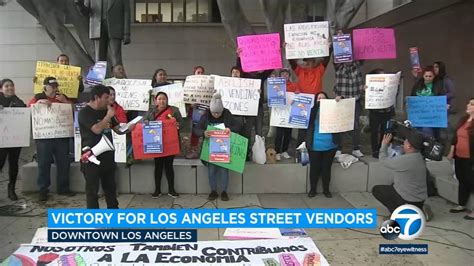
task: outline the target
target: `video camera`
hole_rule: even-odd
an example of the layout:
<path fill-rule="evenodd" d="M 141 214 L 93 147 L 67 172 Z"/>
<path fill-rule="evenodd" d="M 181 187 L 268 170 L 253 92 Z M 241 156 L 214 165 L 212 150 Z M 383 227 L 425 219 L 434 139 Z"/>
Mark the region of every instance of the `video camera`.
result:
<path fill-rule="evenodd" d="M 441 143 L 437 142 L 434 138 L 421 133 L 411 126 L 411 122 L 407 120 L 403 123 L 392 119 L 387 122 L 386 133 L 390 133 L 393 137 L 392 142 L 399 145 L 403 145 L 404 140 L 408 138 L 411 135 L 415 135 L 422 139 L 422 145 L 420 151 L 423 156 L 428 159 L 436 161 L 441 161 L 444 151 L 444 147 Z"/>

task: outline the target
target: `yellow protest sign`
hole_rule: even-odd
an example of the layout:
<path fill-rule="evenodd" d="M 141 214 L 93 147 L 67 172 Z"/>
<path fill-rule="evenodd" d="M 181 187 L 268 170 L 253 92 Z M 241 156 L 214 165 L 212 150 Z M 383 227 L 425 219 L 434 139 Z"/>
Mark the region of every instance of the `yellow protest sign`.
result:
<path fill-rule="evenodd" d="M 70 98 L 78 98 L 79 78 L 81 72 L 81 68 L 76 66 L 65 65 L 61 65 L 56 63 L 41 61 L 37 61 L 36 70 L 36 81 L 34 84 L 34 94 L 43 92 L 43 82 L 45 78 L 50 76 L 54 77 L 58 80 L 60 92 Z"/>

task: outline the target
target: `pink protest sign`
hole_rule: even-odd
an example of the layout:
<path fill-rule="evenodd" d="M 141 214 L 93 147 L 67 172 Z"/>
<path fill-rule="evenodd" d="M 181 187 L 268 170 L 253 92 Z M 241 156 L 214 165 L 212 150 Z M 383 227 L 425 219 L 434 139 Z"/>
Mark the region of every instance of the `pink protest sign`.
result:
<path fill-rule="evenodd" d="M 368 28 L 366 29 L 355 29 L 353 32 L 353 44 L 354 56 L 355 60 L 386 59 L 396 59 L 396 45 L 394 31 L 393 29 L 373 28 Z"/>
<path fill-rule="evenodd" d="M 241 50 L 240 55 L 243 72 L 249 72 L 282 68 L 282 63 L 280 43 L 280 37 L 278 33 L 272 33 L 270 34 L 239 36 L 237 39 L 238 46 Z"/>

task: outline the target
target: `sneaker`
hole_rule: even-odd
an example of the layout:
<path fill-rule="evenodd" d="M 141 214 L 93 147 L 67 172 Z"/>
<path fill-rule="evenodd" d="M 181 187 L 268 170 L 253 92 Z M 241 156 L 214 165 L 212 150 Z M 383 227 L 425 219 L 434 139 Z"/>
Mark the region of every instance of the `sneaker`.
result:
<path fill-rule="evenodd" d="M 324 192 L 325 197 L 328 198 L 332 198 L 332 194 L 329 192 Z"/>
<path fill-rule="evenodd" d="M 213 191 L 209 194 L 208 199 L 210 201 L 212 201 L 218 198 L 218 193 L 215 191 Z"/>
<path fill-rule="evenodd" d="M 63 196 L 72 197 L 76 195 L 76 193 L 71 191 L 68 191 L 64 192 L 59 192 L 56 194 Z"/>
<path fill-rule="evenodd" d="M 352 153 L 353 156 L 360 158 L 360 157 L 364 157 L 364 154 L 359 150 L 353 150 Z"/>
<path fill-rule="evenodd" d="M 312 190 L 308 193 L 308 197 L 310 198 L 315 197 L 317 193 L 315 192 L 317 191 L 312 191 Z"/>
<path fill-rule="evenodd" d="M 47 193 L 41 193 L 40 191 L 39 196 L 39 201 L 43 202 L 47 201 L 48 196 Z"/>
<path fill-rule="evenodd" d="M 289 159 L 292 157 L 286 152 L 284 152 L 280 155 L 285 159 Z"/>
<path fill-rule="evenodd" d="M 464 219 L 469 220 L 474 220 L 474 213 L 472 210 L 470 213 L 464 216 Z"/>
<path fill-rule="evenodd" d="M 467 209 L 463 206 L 458 205 L 457 207 L 450 209 L 450 213 L 456 213 L 465 212 L 466 210 Z"/>
<path fill-rule="evenodd" d="M 281 159 L 281 154 L 278 153 L 275 155 L 275 159 L 278 161 L 282 160 Z"/>
<path fill-rule="evenodd" d="M 229 198 L 227 193 L 225 192 L 227 191 L 222 191 L 221 196 L 221 200 L 224 201 L 229 201 Z"/>
<path fill-rule="evenodd" d="M 172 191 L 168 193 L 168 197 L 169 196 L 175 199 L 179 197 L 179 194 L 174 191 Z"/>
<path fill-rule="evenodd" d="M 162 193 L 160 192 L 155 192 L 152 194 L 152 198 L 155 199 L 156 199 L 162 196 Z"/>
<path fill-rule="evenodd" d="M 429 205 L 428 204 L 424 204 L 423 207 L 423 211 L 425 215 L 426 221 L 431 221 L 433 217 L 433 213 Z"/>

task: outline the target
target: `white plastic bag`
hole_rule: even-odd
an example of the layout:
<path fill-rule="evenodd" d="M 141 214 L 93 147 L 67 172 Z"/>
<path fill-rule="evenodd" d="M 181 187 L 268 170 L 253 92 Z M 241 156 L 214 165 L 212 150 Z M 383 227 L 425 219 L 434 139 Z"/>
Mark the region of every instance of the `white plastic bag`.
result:
<path fill-rule="evenodd" d="M 262 137 L 258 135 L 256 135 L 254 144 L 252 147 L 252 161 L 258 164 L 265 164 L 266 160 L 265 145 L 265 139 Z"/>

